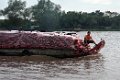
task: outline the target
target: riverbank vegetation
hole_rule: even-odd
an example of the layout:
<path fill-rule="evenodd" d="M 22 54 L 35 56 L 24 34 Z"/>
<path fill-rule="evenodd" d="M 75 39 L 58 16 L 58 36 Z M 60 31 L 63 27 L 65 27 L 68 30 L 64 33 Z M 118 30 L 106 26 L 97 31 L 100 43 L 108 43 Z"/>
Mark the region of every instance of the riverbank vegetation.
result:
<path fill-rule="evenodd" d="M 26 7 L 26 3 L 25 1 L 17 0 L 9 0 L 8 5 L 7 7 L 2 10 L 0 10 L 0 16 L 4 16 L 6 18 L 0 20 L 0 29 L 3 30 L 10 30 L 14 29 L 21 30 L 35 30 L 46 31 L 63 30 L 77 30 L 75 31 L 84 30 L 120 30 L 120 14 L 116 12 L 107 11 L 103 12 L 99 11 L 101 10 L 97 10 L 94 12 L 90 12 L 90 13 L 79 11 L 81 12 L 71 11 L 66 12 L 61 10 L 61 6 L 52 2 L 49 0 L 38 0 L 38 2 L 37 4 L 30 7 Z"/>

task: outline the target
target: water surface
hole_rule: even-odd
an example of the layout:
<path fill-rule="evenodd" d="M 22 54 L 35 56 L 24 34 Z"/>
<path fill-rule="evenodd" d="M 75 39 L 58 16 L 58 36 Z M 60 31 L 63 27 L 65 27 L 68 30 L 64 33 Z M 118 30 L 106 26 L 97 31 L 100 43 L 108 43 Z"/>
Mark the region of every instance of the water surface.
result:
<path fill-rule="evenodd" d="M 109 31 L 105 32 L 100 31 L 96 32 L 96 31 L 91 33 L 94 39 L 97 43 L 99 42 L 101 38 L 105 40 L 106 42 L 106 43 L 105 47 L 101 50 L 100 55 L 88 56 L 84 57 L 74 58 L 60 59 L 44 56 L 33 56 L 15 57 L 6 57 L 1 56 L 0 59 L 0 80 L 120 80 L 120 72 L 119 74 L 120 68 L 120 32 Z M 86 33 L 87 32 L 79 32 L 79 37 L 83 39 L 83 38 Z"/>

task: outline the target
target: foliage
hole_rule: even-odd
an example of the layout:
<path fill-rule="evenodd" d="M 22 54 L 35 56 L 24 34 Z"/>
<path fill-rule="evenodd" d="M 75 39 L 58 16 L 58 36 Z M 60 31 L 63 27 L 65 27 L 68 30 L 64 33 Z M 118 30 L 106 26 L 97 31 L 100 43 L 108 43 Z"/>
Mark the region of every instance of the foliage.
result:
<path fill-rule="evenodd" d="M 9 0 L 8 5 L 4 10 L 0 10 L 0 16 L 4 16 L 7 18 L 4 20 L 0 20 L 0 29 L 15 29 L 32 30 L 30 29 L 37 30 L 47 31 L 60 30 L 95 30 L 120 30 L 120 14 L 116 12 L 106 11 L 107 12 L 102 12 L 99 10 L 97 10 L 94 12 L 89 13 L 85 12 L 78 12 L 72 11 L 64 12 L 66 11 L 61 11 L 61 6 L 54 3 L 49 0 L 38 0 L 38 2 L 37 4 L 32 6 L 28 8 L 26 8 L 26 3 L 25 1 L 17 0 Z"/>
<path fill-rule="evenodd" d="M 9 0 L 9 2 L 8 2 L 8 6 L 2 11 L 2 13 L 8 20 L 6 20 L 7 25 L 6 26 L 9 25 L 9 27 L 7 27 L 8 29 L 19 29 L 21 25 L 22 26 L 22 22 L 23 22 L 23 15 L 22 14 L 24 13 L 24 10 L 26 5 L 26 2 L 22 2 L 21 0 Z M 5 26 L 5 25 L 4 26 Z"/>
<path fill-rule="evenodd" d="M 55 28 L 59 26 L 59 22 L 60 10 L 60 6 L 55 4 L 49 0 L 39 0 L 37 5 L 36 5 L 32 7 L 33 9 L 33 17 L 34 15 L 33 20 L 35 21 L 36 25 L 40 26 L 38 28 L 38 29 L 43 30 L 52 30 L 57 29 Z"/>

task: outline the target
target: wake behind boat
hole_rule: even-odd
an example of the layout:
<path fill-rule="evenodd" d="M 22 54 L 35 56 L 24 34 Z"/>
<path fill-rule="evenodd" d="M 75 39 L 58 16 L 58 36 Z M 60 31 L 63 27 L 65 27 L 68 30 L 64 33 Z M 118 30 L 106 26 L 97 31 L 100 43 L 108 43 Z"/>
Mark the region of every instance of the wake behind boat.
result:
<path fill-rule="evenodd" d="M 104 39 L 103 41 L 102 39 L 95 47 L 91 48 L 85 47 L 82 40 L 78 38 L 74 35 L 68 33 L 66 34 L 61 34 L 54 32 L 38 32 L 22 31 L 6 31 L 8 32 L 2 31 L 4 32 L 0 32 L 0 55 L 5 56 L 13 56 L 30 55 L 45 55 L 50 56 L 63 58 L 70 57 L 77 57 L 89 55 L 98 54 L 100 50 L 104 47 L 105 43 Z M 80 45 L 79 48 L 76 48 L 74 43 L 77 39 L 78 40 Z M 70 35 L 67 35 L 68 34 Z"/>

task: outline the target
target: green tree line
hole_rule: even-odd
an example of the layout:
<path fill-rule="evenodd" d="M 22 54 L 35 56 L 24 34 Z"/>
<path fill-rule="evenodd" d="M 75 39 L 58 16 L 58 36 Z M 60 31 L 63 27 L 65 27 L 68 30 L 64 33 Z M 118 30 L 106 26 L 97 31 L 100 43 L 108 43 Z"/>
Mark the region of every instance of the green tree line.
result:
<path fill-rule="evenodd" d="M 85 12 L 80 12 L 70 11 L 66 12 L 61 10 L 61 6 L 52 2 L 49 0 L 38 0 L 38 3 L 32 6 L 27 8 L 26 6 L 26 2 L 25 1 L 17 0 L 9 0 L 8 2 L 8 6 L 2 10 L 0 10 L 0 16 L 4 16 L 5 18 L 3 21 L 1 18 L 0 23 L 0 29 L 10 30 L 14 29 L 23 30 L 43 30 L 47 31 L 62 30 L 120 30 L 120 14 L 116 12 L 107 11 L 103 12 L 102 12 L 99 10 L 97 10 L 94 12 L 89 13 Z"/>

